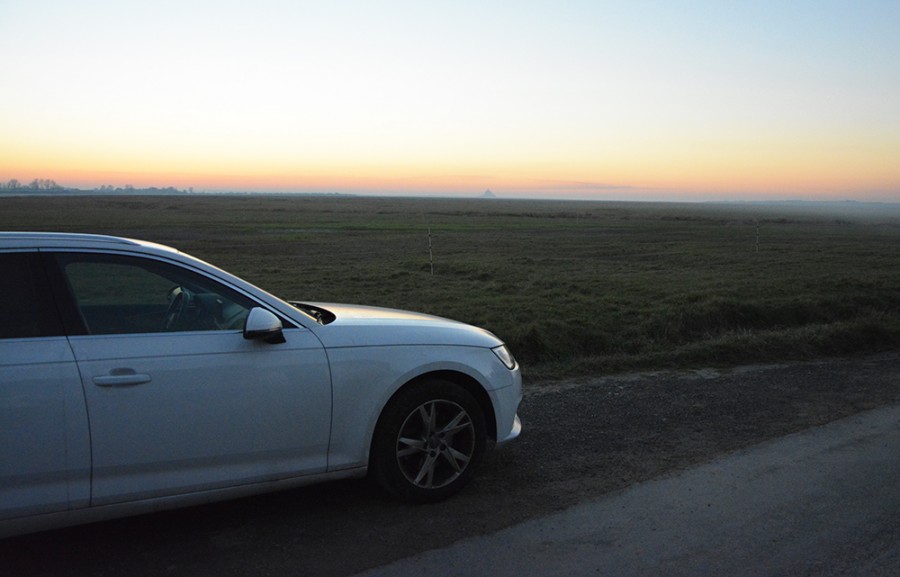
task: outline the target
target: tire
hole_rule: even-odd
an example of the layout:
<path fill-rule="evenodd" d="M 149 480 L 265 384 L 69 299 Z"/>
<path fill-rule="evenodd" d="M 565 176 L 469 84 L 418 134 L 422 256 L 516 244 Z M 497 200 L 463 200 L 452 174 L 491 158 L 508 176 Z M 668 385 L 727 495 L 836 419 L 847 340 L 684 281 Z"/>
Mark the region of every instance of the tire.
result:
<path fill-rule="evenodd" d="M 420 502 L 432 502 L 444 499 L 458 492 L 471 480 L 482 459 L 486 444 L 486 430 L 485 419 L 480 405 L 465 389 L 451 382 L 435 379 L 412 385 L 400 391 L 387 405 L 380 418 L 374 434 L 370 459 L 370 469 L 375 480 L 389 492 L 403 499 Z"/>

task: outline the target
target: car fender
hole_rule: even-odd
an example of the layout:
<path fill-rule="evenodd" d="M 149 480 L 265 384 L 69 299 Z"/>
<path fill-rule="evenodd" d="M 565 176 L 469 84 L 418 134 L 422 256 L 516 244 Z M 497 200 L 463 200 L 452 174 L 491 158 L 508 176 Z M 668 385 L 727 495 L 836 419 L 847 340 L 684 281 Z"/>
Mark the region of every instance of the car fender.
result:
<path fill-rule="evenodd" d="M 332 436 L 329 453 L 329 470 L 363 466 L 367 463 L 370 442 L 379 418 L 385 406 L 397 391 L 408 383 L 428 374 L 452 372 L 464 375 L 481 386 L 493 400 L 498 389 L 515 388 L 514 394 L 520 395 L 520 381 L 518 372 L 506 369 L 490 349 L 479 347 L 425 345 L 414 347 L 352 347 L 328 350 L 332 373 L 334 409 L 332 427 Z"/>

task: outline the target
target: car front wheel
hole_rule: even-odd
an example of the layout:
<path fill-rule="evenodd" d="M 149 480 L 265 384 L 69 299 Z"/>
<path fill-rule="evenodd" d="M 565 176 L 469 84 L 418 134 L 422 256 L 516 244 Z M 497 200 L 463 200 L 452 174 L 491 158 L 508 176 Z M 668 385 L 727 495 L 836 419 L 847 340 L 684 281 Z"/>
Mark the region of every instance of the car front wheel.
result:
<path fill-rule="evenodd" d="M 377 426 L 373 441 L 370 467 L 376 480 L 391 493 L 406 499 L 425 502 L 438 501 L 458 492 L 473 476 L 482 458 L 486 442 L 485 420 L 480 405 L 465 389 L 449 381 L 431 380 L 400 391 L 386 407 Z"/>

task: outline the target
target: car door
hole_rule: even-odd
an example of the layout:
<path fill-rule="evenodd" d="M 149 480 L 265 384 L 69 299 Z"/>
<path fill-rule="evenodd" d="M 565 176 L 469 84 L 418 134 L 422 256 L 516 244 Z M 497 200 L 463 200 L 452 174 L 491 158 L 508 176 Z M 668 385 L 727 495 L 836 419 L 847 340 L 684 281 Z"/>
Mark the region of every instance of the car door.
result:
<path fill-rule="evenodd" d="M 35 251 L 0 252 L 0 519 L 9 519 L 39 514 L 59 512 L 86 506 L 89 499 L 90 462 L 88 423 L 78 371 Z"/>
<path fill-rule="evenodd" d="M 242 325 L 251 308 L 260 304 L 215 280 L 181 265 L 146 257 L 68 252 L 56 254 L 54 260 L 83 325 L 83 335 L 69 337 L 79 367 L 89 414 L 93 463 L 92 506 L 201 491 L 326 471 L 331 419 L 330 377 L 325 352 L 315 336 L 305 328 L 285 326 L 283 344 L 244 339 Z"/>

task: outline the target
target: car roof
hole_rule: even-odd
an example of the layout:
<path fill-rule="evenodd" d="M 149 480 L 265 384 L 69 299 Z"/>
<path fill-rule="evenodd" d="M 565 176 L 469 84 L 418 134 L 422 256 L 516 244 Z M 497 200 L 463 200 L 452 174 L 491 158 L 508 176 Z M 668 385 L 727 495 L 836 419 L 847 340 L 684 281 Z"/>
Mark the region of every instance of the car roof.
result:
<path fill-rule="evenodd" d="M 43 232 L 0 232 L 0 247 L 8 248 L 114 248 L 141 247 L 176 252 L 177 250 L 167 246 L 140 240 L 105 235 L 77 233 Z"/>

